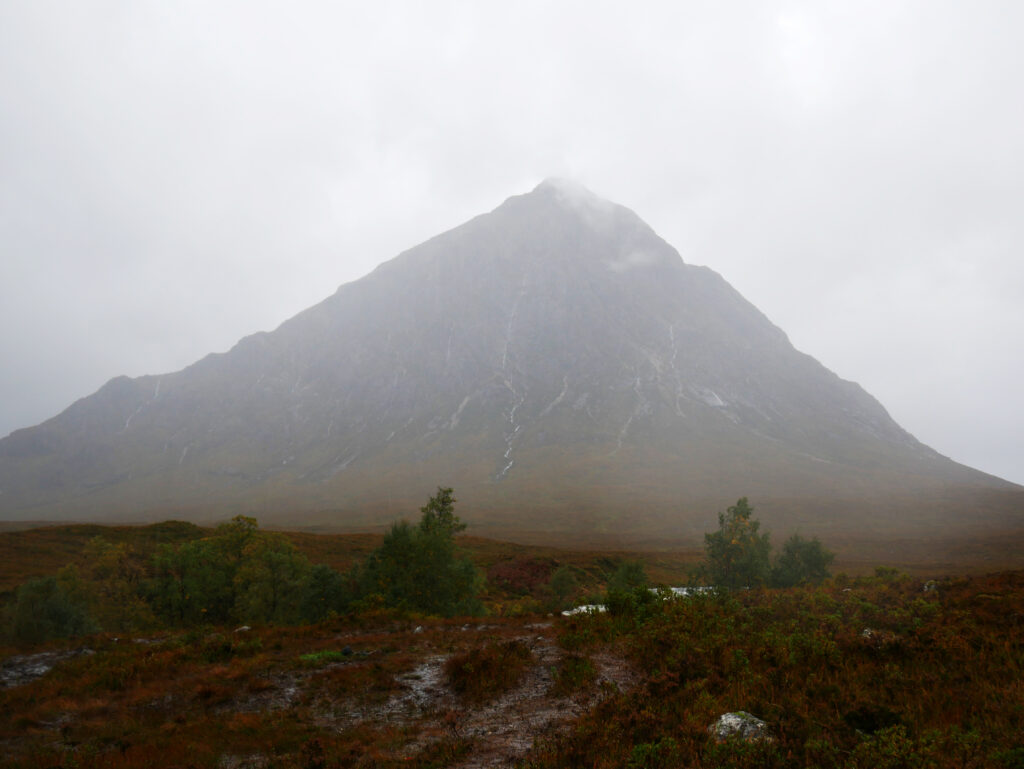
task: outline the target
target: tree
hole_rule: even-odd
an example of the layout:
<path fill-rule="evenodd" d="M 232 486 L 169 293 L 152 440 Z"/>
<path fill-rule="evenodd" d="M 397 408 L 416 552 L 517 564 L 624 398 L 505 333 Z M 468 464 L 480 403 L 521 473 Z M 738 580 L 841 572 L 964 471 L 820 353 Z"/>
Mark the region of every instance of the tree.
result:
<path fill-rule="evenodd" d="M 804 584 L 818 584 L 830 576 L 828 569 L 835 557 L 834 553 L 825 549 L 817 538 L 807 540 L 795 534 L 786 541 L 781 552 L 775 560 L 771 573 L 771 584 L 776 587 L 792 587 Z"/>
<path fill-rule="evenodd" d="M 719 513 L 719 531 L 705 534 L 705 548 L 707 559 L 704 569 L 706 577 L 713 585 L 730 588 L 761 585 L 768 579 L 770 571 L 770 546 L 768 533 L 759 534 L 760 522 L 751 518 L 753 510 L 746 497 L 742 497 L 724 513 Z"/>
<path fill-rule="evenodd" d="M 225 558 L 222 549 L 213 537 L 185 543 L 177 547 L 165 545 L 158 549 L 153 562 L 154 575 L 150 590 L 153 609 L 157 614 L 173 624 L 183 625 L 207 623 L 222 623 L 230 621 L 234 603 L 234 564 Z"/>
<path fill-rule="evenodd" d="M 272 622 L 285 624 L 300 621 L 304 588 L 311 567 L 308 560 L 290 541 L 279 535 L 260 532 L 250 537 L 240 556 L 233 580 L 235 595 L 233 618 L 238 621 L 256 623 Z"/>
<path fill-rule="evenodd" d="M 311 568 L 304 584 L 301 605 L 301 619 L 306 622 L 318 622 L 328 617 L 331 612 L 342 613 L 348 608 L 353 598 L 353 592 L 350 584 L 352 580 L 346 577 L 324 564 L 317 564 Z"/>
<path fill-rule="evenodd" d="M 436 534 L 450 537 L 464 530 L 467 526 L 454 513 L 454 505 L 456 501 L 452 495 L 454 489 L 438 487 L 437 494 L 429 498 L 428 503 L 420 509 L 422 516 L 419 526 L 421 531 L 427 534 Z"/>
<path fill-rule="evenodd" d="M 255 519 L 237 515 L 229 522 L 218 526 L 211 537 L 188 542 L 176 547 L 167 544 L 159 549 L 154 559 L 154 578 L 151 583 L 151 599 L 154 611 L 169 621 L 178 624 L 244 622 L 298 622 L 306 577 L 310 568 L 308 560 L 284 536 L 259 531 Z"/>
<path fill-rule="evenodd" d="M 642 563 L 638 561 L 626 561 L 620 564 L 609 580 L 605 598 L 605 603 L 610 613 L 614 615 L 635 616 L 656 602 L 656 597 L 649 587 L 649 581 Z"/>
<path fill-rule="evenodd" d="M 572 568 L 563 564 L 556 569 L 551 576 L 547 588 L 547 592 L 550 598 L 547 602 L 550 611 L 560 611 L 572 605 L 572 600 L 578 588 L 578 580 Z"/>
<path fill-rule="evenodd" d="M 76 570 L 70 566 L 62 569 L 59 575 L 30 579 L 19 587 L 13 603 L 8 610 L 8 631 L 13 641 L 20 643 L 37 643 L 55 638 L 66 638 L 93 632 L 97 629 L 88 612 L 86 599 Z"/>
<path fill-rule="evenodd" d="M 155 623 L 155 617 L 142 595 L 145 572 L 143 558 L 126 543 L 112 543 L 100 537 L 94 537 L 86 546 L 82 577 L 85 583 L 91 613 L 103 630 L 125 632 L 152 627 Z"/>
<path fill-rule="evenodd" d="M 649 583 L 643 564 L 639 561 L 632 560 L 621 563 L 608 581 L 608 591 L 631 592 L 637 588 L 647 588 Z"/>
<path fill-rule="evenodd" d="M 455 546 L 454 535 L 466 527 L 455 514 L 452 489 L 439 487 L 437 492 L 421 510 L 422 516 L 416 528 L 404 521 L 394 524 L 387 533 L 381 546 L 370 555 L 361 569 L 355 570 L 363 598 L 378 594 L 386 605 L 431 614 L 446 616 L 481 613 L 482 607 L 477 596 L 481 586 L 481 581 L 471 561 L 461 556 Z"/>

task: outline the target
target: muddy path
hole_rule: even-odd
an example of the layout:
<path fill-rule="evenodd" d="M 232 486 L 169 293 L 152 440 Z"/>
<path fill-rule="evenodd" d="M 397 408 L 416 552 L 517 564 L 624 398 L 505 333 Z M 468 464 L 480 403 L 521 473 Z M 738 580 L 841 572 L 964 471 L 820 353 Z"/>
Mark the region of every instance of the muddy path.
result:
<path fill-rule="evenodd" d="M 630 690 L 640 678 L 623 657 L 606 651 L 591 658 L 597 676 L 588 685 L 569 694 L 556 694 L 554 687 L 557 671 L 566 653 L 557 644 L 552 623 L 538 623 L 526 627 L 519 634 L 502 634 L 502 641 L 518 641 L 530 648 L 530 664 L 517 683 L 507 691 L 480 702 L 470 702 L 453 691 L 447 682 L 444 667 L 451 653 L 427 653 L 409 670 L 396 677 L 397 691 L 383 702 L 369 706 L 355 702 L 322 718 L 320 724 L 329 728 L 344 729 L 361 722 L 415 727 L 417 737 L 405 747 L 410 756 L 432 742 L 446 738 L 467 739 L 472 746 L 467 758 L 451 766 L 473 769 L 510 766 L 527 754 L 536 739 L 555 735 L 610 692 Z M 485 631 L 468 634 L 460 646 L 482 645 L 494 639 Z"/>

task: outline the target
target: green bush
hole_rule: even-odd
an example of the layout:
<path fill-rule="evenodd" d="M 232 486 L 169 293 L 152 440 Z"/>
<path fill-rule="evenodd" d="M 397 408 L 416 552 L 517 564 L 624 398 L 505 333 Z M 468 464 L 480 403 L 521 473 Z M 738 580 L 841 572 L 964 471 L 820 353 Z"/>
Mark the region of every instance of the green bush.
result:
<path fill-rule="evenodd" d="M 454 500 L 451 488 L 440 488 L 421 510 L 422 518 L 416 527 L 404 521 L 394 524 L 387 533 L 381 546 L 374 551 L 360 568 L 353 571 L 353 581 L 358 584 L 360 598 L 377 595 L 381 596 L 385 605 L 422 613 L 445 616 L 482 614 L 483 606 L 478 598 L 483 583 L 469 558 L 461 556 L 455 545 L 454 535 L 466 527 L 454 513 Z"/>
<path fill-rule="evenodd" d="M 784 544 L 782 551 L 774 562 L 771 573 L 771 584 L 775 587 L 792 587 L 805 584 L 819 584 L 829 577 L 829 568 L 836 555 L 825 549 L 817 538 L 806 540 L 795 534 Z"/>
<path fill-rule="evenodd" d="M 73 568 L 65 568 L 59 575 L 30 579 L 18 588 L 13 604 L 8 608 L 9 620 L 7 624 L 12 642 L 28 644 L 38 643 L 57 638 L 66 638 L 97 631 L 97 627 L 90 615 L 77 573 Z"/>
<path fill-rule="evenodd" d="M 328 607 L 318 616 L 308 617 L 307 612 L 313 612 L 317 598 L 310 594 L 316 590 L 329 591 L 331 580 L 322 567 L 315 571 L 305 556 L 283 535 L 259 531 L 255 519 L 237 516 L 229 522 L 218 527 L 212 536 L 178 545 L 162 545 L 154 558 L 148 592 L 153 611 L 167 622 L 177 625 L 222 624 L 231 622 L 288 624 L 325 617 Z M 315 586 L 310 581 L 315 577 L 318 581 Z"/>
<path fill-rule="evenodd" d="M 705 534 L 705 550 L 707 554 L 705 576 L 715 587 L 736 588 L 762 585 L 768 580 L 770 569 L 770 545 L 768 533 L 759 534 L 760 522 L 752 518 L 753 510 L 746 497 L 742 497 L 724 513 L 719 513 L 719 531 Z"/>

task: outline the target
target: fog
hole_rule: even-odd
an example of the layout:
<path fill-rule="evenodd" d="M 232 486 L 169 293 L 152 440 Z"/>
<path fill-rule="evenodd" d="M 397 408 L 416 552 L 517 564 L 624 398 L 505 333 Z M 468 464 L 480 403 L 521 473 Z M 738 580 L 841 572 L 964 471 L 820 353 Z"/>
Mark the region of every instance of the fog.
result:
<path fill-rule="evenodd" d="M 1024 103 L 1022 99 L 1024 6 L 1008 3 L 861 2 L 609 3 L 161 3 L 4 3 L 0 12 L 0 435 L 46 420 L 115 376 L 174 371 L 257 330 L 267 330 L 404 250 L 556 175 L 634 209 L 690 263 L 710 265 L 786 332 L 796 346 L 876 396 L 902 426 L 944 455 L 999 476 L 1024 483 L 1024 216 Z"/>

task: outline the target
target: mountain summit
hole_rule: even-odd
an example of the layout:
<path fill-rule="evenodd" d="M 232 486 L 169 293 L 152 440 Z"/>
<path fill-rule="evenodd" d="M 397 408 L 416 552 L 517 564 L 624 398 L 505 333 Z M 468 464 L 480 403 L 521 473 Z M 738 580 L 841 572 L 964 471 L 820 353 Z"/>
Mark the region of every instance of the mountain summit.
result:
<path fill-rule="evenodd" d="M 112 380 L 53 419 L 0 440 L 0 516 L 7 519 L 220 518 L 243 511 L 269 522 L 346 527 L 377 524 L 415 509 L 437 485 L 455 486 L 464 518 L 493 533 L 694 537 L 707 527 L 715 512 L 744 494 L 780 521 L 813 531 L 907 530 L 969 524 L 979 506 L 1020 488 L 955 463 L 924 446 L 896 424 L 874 398 L 793 348 L 786 336 L 712 270 L 690 265 L 633 212 L 564 180 L 550 179 L 494 209 L 403 253 L 272 331 L 243 338 L 234 348 L 171 374 Z"/>

